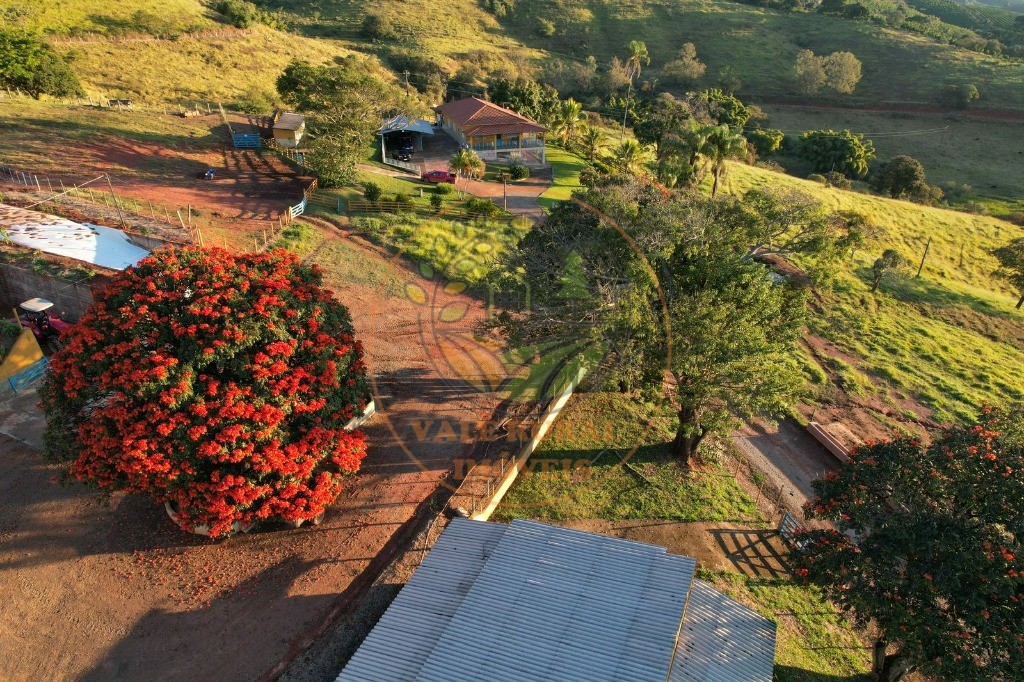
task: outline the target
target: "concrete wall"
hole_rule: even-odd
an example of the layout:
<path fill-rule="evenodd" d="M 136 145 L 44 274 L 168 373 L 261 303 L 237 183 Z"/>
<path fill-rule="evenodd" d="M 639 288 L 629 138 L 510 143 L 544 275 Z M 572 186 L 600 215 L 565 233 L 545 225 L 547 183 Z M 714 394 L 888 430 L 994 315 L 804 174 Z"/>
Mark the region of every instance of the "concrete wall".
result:
<path fill-rule="evenodd" d="M 3 305 L 3 313 L 5 317 L 12 315 L 12 309 L 22 302 L 35 297 L 41 297 L 54 303 L 53 314 L 68 322 L 77 322 L 93 299 L 93 289 L 103 286 L 108 278 L 101 276 L 97 276 L 85 282 L 75 283 L 60 279 L 9 263 L 0 263 L 0 301 Z"/>
<path fill-rule="evenodd" d="M 155 236 L 125 231 L 125 234 L 132 243 L 140 247 L 151 251 L 167 245 L 178 247 L 187 245 L 187 242 L 179 242 L 163 239 Z"/>
<path fill-rule="evenodd" d="M 44 355 L 33 333 L 28 327 L 22 329 L 21 334 L 0 366 L 0 381 L 7 379 L 43 359 Z"/>

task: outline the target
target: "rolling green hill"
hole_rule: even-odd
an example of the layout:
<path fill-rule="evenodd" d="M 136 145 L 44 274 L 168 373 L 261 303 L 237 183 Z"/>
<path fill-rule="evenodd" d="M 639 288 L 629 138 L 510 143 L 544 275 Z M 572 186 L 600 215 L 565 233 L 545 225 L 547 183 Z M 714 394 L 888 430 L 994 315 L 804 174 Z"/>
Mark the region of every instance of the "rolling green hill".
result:
<path fill-rule="evenodd" d="M 592 55 L 602 67 L 614 56 L 622 56 L 630 39 L 645 40 L 653 58 L 647 73 L 655 78 L 684 42 L 693 42 L 708 67 L 705 85 L 714 82 L 723 68 L 733 68 L 742 83 L 740 93 L 747 98 L 806 100 L 795 95 L 792 71 L 796 53 L 805 47 L 821 54 L 839 50 L 853 51 L 864 64 L 864 77 L 854 94 L 837 99 L 821 96 L 819 102 L 854 104 L 893 102 L 934 103 L 943 84 L 976 83 L 983 94 L 979 107 L 1024 110 L 1024 63 L 1003 60 L 956 48 L 913 34 L 831 16 L 787 13 L 730 2 L 696 0 L 520 0 L 514 12 L 498 19 L 478 0 L 451 0 L 442 7 L 428 0 L 382 0 L 374 5 L 348 0 L 312 4 L 301 0 L 279 0 L 266 6 L 282 11 L 291 35 L 262 29 L 259 42 L 236 38 L 238 49 L 187 42 L 142 50 L 142 62 L 175 61 L 175 69 L 163 74 L 152 71 L 106 67 L 106 63 L 126 56 L 129 50 L 96 48 L 95 43 L 65 44 L 62 49 L 83 54 L 77 66 L 87 83 L 142 93 L 158 93 L 178 73 L 199 75 L 195 86 L 206 91 L 231 89 L 230 82 L 213 87 L 202 82 L 211 67 L 260 70 L 264 59 L 275 65 L 295 56 L 330 58 L 346 48 L 378 54 L 385 61 L 398 50 L 429 59 L 453 75 L 460 60 L 472 59 L 486 70 L 541 71 L 553 61 L 581 62 Z M 57 0 L 51 3 L 17 5 L 28 9 L 8 22 L 59 37 L 87 34 L 161 33 L 160 20 L 178 30 L 230 29 L 215 12 L 197 0 L 111 0 Z M 359 34 L 362 20 L 371 12 L 386 18 L 402 35 L 398 41 L 371 43 Z M 183 57 L 171 57 L 180 45 Z M 108 76 L 118 70 L 119 81 Z M 257 47 L 261 60 L 251 56 Z"/>

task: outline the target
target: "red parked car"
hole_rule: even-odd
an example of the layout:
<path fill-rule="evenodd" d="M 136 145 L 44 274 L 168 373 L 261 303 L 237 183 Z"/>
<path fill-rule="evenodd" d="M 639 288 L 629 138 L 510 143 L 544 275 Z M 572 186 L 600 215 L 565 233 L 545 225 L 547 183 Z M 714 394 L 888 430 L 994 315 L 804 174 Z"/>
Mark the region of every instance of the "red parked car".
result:
<path fill-rule="evenodd" d="M 448 171 L 442 170 L 433 170 L 422 174 L 422 180 L 431 183 L 449 183 L 454 184 L 456 181 L 456 176 Z"/>

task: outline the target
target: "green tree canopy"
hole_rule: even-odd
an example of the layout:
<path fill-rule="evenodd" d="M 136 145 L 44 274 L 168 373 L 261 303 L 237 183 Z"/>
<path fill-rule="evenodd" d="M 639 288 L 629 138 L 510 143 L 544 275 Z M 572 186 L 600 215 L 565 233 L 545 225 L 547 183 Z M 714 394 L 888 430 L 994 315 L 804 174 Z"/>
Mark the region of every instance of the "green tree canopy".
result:
<path fill-rule="evenodd" d="M 547 124 L 553 123 L 560 104 L 557 90 L 550 86 L 540 84 L 533 80 L 521 77 L 512 79 L 503 77 L 491 78 L 487 83 L 487 94 L 489 99 L 496 104 L 508 108 L 536 121 Z"/>
<path fill-rule="evenodd" d="M 735 130 L 741 130 L 747 123 L 751 117 L 751 111 L 735 96 L 716 88 L 704 91 L 701 96 L 709 105 L 711 116 L 720 124 L 726 125 Z"/>
<path fill-rule="evenodd" d="M 878 628 L 874 659 L 875 679 L 896 682 L 916 668 L 929 677 L 967 682 L 1019 680 L 1024 666 L 1024 505 L 1024 446 L 1020 437 L 1021 411 L 985 410 L 978 426 L 952 428 L 927 445 L 909 437 L 862 446 L 842 469 L 813 483 L 818 497 L 807 506 L 808 516 L 831 521 L 832 528 L 801 533 L 797 572 L 820 587 L 862 626 L 872 621 Z"/>
<path fill-rule="evenodd" d="M 352 57 L 343 64 L 332 66 L 314 66 L 302 61 L 292 61 L 277 80 L 277 89 L 284 101 L 302 112 L 309 114 L 307 164 L 316 171 L 322 183 L 331 186 L 353 181 L 358 163 L 370 144 L 384 114 L 396 112 L 402 103 L 399 92 L 378 80 L 363 62 Z"/>
<path fill-rule="evenodd" d="M 745 222 L 750 214 L 737 210 L 735 199 L 713 200 L 696 193 L 665 192 L 624 175 L 594 180 L 595 187 L 556 207 L 549 220 L 536 226 L 507 258 L 505 272 L 513 273 L 518 288 L 527 283 L 535 301 L 530 311 L 500 313 L 492 324 L 505 332 L 514 347 L 527 347 L 557 358 L 580 358 L 591 370 L 592 381 L 658 394 L 669 378 L 671 402 L 679 418 L 673 451 L 686 464 L 708 436 L 754 414 L 777 414 L 796 395 L 803 382 L 792 354 L 804 317 L 804 293 L 788 284 L 774 284 L 766 267 L 745 257 L 752 227 Z"/>
<path fill-rule="evenodd" d="M 930 194 L 930 189 L 926 181 L 925 171 L 921 163 L 912 157 L 905 155 L 899 155 L 880 165 L 871 180 L 872 188 L 881 193 L 885 193 L 894 198 L 908 198 L 914 200 L 926 199 Z"/>
<path fill-rule="evenodd" d="M 838 132 L 831 130 L 806 131 L 800 138 L 799 151 L 800 155 L 811 163 L 815 172 L 837 171 L 851 177 L 861 178 L 867 175 L 870 163 L 875 157 L 875 150 L 872 142 L 859 134 L 855 135 L 848 130 Z"/>
<path fill-rule="evenodd" d="M 705 63 L 698 58 L 695 45 L 691 43 L 685 43 L 674 59 L 666 63 L 663 68 L 663 73 L 666 78 L 676 81 L 685 86 L 689 86 L 693 84 L 704 76 L 707 68 Z"/>
<path fill-rule="evenodd" d="M 0 86 L 22 90 L 38 100 L 43 94 L 58 97 L 82 96 L 83 92 L 77 76 L 68 64 L 47 45 L 34 35 L 25 31 L 14 29 L 0 31 Z"/>

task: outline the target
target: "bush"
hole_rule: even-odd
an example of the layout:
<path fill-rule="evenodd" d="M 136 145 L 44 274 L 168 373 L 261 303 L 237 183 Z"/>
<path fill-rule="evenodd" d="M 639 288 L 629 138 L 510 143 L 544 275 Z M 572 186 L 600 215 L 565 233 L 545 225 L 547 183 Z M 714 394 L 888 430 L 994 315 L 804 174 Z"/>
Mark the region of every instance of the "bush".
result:
<path fill-rule="evenodd" d="M 60 97 L 82 96 L 83 92 L 77 76 L 66 61 L 57 54 L 46 44 L 31 34 L 18 30 L 0 30 L 0 86 L 26 91 L 31 96 L 38 99 L 44 94 Z"/>
<path fill-rule="evenodd" d="M 784 134 L 781 130 L 756 128 L 746 132 L 745 135 L 748 141 L 753 145 L 756 152 L 759 157 L 766 157 L 777 152 L 781 147 L 785 138 Z"/>
<path fill-rule="evenodd" d="M 438 211 L 442 208 L 443 204 L 443 198 L 441 194 L 435 193 L 431 193 L 429 200 L 431 205 L 434 209 Z"/>
<path fill-rule="evenodd" d="M 817 182 L 824 185 L 828 185 L 828 180 L 825 175 L 820 174 L 816 173 L 813 173 L 809 175 L 808 174 L 807 179 L 814 182 Z"/>
<path fill-rule="evenodd" d="M 385 42 L 396 42 L 401 40 L 405 37 L 404 32 L 390 18 L 372 13 L 365 16 L 360 28 L 360 35 L 368 40 L 376 43 Z"/>
<path fill-rule="evenodd" d="M 466 206 L 467 212 L 485 217 L 492 217 L 500 213 L 501 209 L 490 199 L 482 198 L 474 198 L 467 201 Z"/>
<path fill-rule="evenodd" d="M 824 174 L 826 185 L 835 188 L 847 190 L 852 187 L 852 181 L 843 174 L 837 171 L 831 171 Z"/>
<path fill-rule="evenodd" d="M 411 197 L 407 194 L 403 192 L 399 192 L 394 195 L 393 201 L 396 203 L 407 204 L 412 203 Z"/>
<path fill-rule="evenodd" d="M 455 192 L 455 188 L 453 184 L 449 183 L 440 183 L 435 187 L 434 192 L 439 195 L 443 196 L 447 196 L 452 194 Z"/>
<path fill-rule="evenodd" d="M 254 3 L 243 0 L 223 0 L 216 5 L 216 11 L 224 16 L 237 28 L 248 28 L 259 22 L 260 16 L 260 10 Z"/>
<path fill-rule="evenodd" d="M 523 162 L 517 159 L 518 160 L 513 160 L 509 166 L 508 172 L 512 180 L 521 180 L 530 177 L 530 170 Z"/>
<path fill-rule="evenodd" d="M 363 184 L 364 196 L 367 201 L 374 202 L 380 201 L 383 195 L 382 188 L 376 182 L 368 181 Z"/>
<path fill-rule="evenodd" d="M 315 518 L 338 497 L 347 476 L 357 471 L 366 449 L 363 433 L 345 431 L 345 424 L 364 409 L 370 395 L 365 367 L 348 312 L 324 287 L 319 272 L 282 249 L 260 254 L 232 254 L 223 250 L 188 247 L 178 250 L 160 249 L 101 290 L 52 360 L 39 393 L 47 423 L 44 439 L 47 456 L 64 467 L 64 477 L 80 480 L 106 496 L 118 491 L 147 495 L 156 502 L 173 504 L 183 529 L 207 524 L 211 537 L 231 532 L 236 523 L 244 526 L 271 519 L 297 521 Z"/>

